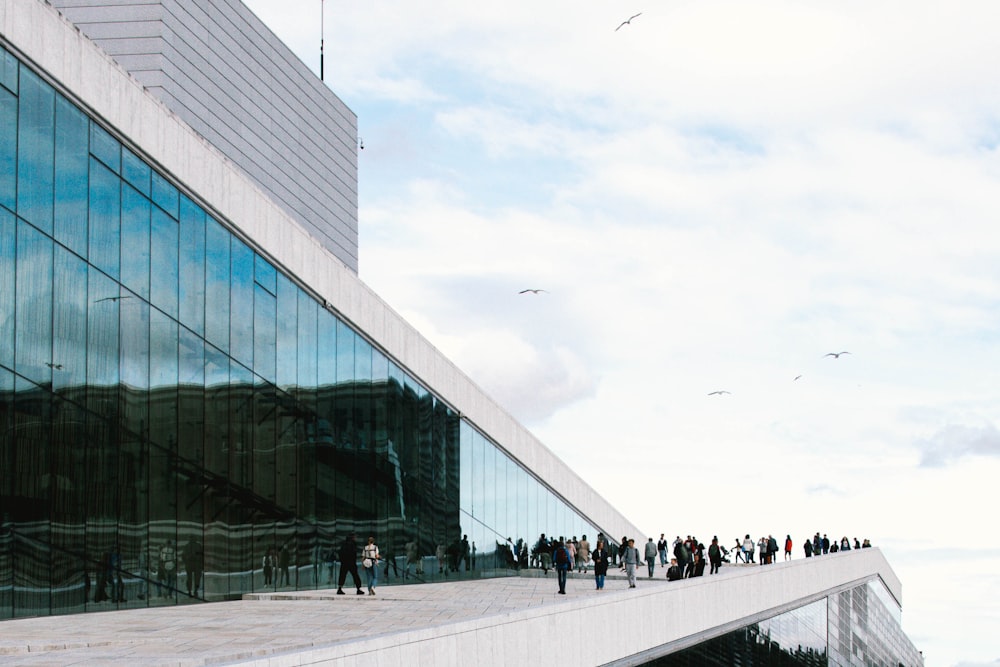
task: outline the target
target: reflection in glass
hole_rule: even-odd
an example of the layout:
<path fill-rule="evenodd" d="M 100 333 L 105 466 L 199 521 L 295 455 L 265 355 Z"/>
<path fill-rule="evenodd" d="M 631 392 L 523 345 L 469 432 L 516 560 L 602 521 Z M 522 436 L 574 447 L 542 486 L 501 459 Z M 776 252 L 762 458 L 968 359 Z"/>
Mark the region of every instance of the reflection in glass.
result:
<path fill-rule="evenodd" d="M 538 532 L 565 533 L 583 521 L 567 508 L 557 512 L 546 487 L 425 386 L 185 195 L 133 151 L 32 74 L 22 79 L 18 98 L 16 70 L 0 50 L 0 119 L 22 127 L 15 143 L 0 135 L 0 300 L 0 447 L 0 618 L 225 599 L 255 590 L 327 587 L 330 573 L 326 554 L 351 532 L 373 536 L 398 567 L 386 580 L 434 581 L 445 576 L 508 576 L 516 566 L 505 540 L 531 542 Z M 271 578 L 264 577 L 268 553 L 273 557 Z M 21 220 L 7 209 L 24 207 Z"/>

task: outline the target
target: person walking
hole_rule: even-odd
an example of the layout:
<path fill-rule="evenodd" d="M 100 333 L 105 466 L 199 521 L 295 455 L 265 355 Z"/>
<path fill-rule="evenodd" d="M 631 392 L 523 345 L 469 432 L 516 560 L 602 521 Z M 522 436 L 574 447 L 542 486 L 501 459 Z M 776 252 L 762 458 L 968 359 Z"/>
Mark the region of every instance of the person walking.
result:
<path fill-rule="evenodd" d="M 351 533 L 341 546 L 338 554 L 341 565 L 338 580 L 338 584 L 337 595 L 343 595 L 343 585 L 346 581 L 347 574 L 350 572 L 354 584 L 357 590 L 357 595 L 365 595 L 361 588 L 361 581 L 357 566 L 357 547 L 355 534 Z"/>
<path fill-rule="evenodd" d="M 641 561 L 639 552 L 635 545 L 634 539 L 628 539 L 622 558 L 630 588 L 636 588 L 636 568 Z"/>
<path fill-rule="evenodd" d="M 586 574 L 591 556 L 590 549 L 590 545 L 586 535 L 584 534 L 578 544 L 576 558 L 578 571 Z"/>
<path fill-rule="evenodd" d="M 598 539 L 595 550 L 591 553 L 594 563 L 594 567 L 596 590 L 603 590 L 609 562 L 609 553 L 602 539 Z"/>
<path fill-rule="evenodd" d="M 712 541 L 708 549 L 708 553 L 710 564 L 710 575 L 713 574 L 718 573 L 722 560 L 722 555 L 720 546 L 717 537 L 713 537 Z"/>
<path fill-rule="evenodd" d="M 652 537 L 649 537 L 645 547 L 644 555 L 648 570 L 648 577 L 653 579 L 657 555 L 658 551 L 657 546 Z"/>
<path fill-rule="evenodd" d="M 368 594 L 374 597 L 378 578 L 378 567 L 380 559 L 379 549 L 375 543 L 375 538 L 371 535 L 363 550 L 363 557 L 362 564 L 365 569 L 368 585 Z"/>
<path fill-rule="evenodd" d="M 572 560 L 569 549 L 563 541 L 557 541 L 553 550 L 553 565 L 557 575 L 558 585 L 558 594 L 566 594 L 566 589 L 567 573 L 571 566 Z"/>

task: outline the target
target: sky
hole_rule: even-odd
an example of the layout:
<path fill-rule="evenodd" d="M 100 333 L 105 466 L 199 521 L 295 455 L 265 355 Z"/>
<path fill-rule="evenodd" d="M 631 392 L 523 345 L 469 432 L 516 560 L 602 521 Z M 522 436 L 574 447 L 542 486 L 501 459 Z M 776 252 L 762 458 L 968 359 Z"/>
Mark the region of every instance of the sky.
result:
<path fill-rule="evenodd" d="M 317 73 L 322 33 L 325 81 L 359 117 L 360 278 L 648 536 L 690 534 L 731 544 L 738 535 L 791 534 L 799 558 L 802 539 L 816 532 L 870 540 L 882 549 L 903 584 L 903 627 L 931 666 L 1000 667 L 1000 546 L 995 495 L 1000 466 L 1000 92 L 1000 4 L 992 0 L 687 1 L 509 0 L 501 4 L 439 1 L 247 0 L 249 7 Z"/>

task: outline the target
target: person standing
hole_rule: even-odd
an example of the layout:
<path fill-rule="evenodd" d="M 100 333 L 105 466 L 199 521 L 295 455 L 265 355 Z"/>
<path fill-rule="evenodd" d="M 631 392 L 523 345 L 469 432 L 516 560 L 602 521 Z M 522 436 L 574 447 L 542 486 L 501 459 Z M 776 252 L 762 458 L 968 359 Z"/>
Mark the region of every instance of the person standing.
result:
<path fill-rule="evenodd" d="M 283 545 L 278 556 L 278 565 L 279 569 L 277 586 L 290 585 L 290 574 L 289 570 L 290 562 L 290 555 L 287 545 Z"/>
<path fill-rule="evenodd" d="M 657 551 L 659 556 L 661 567 L 666 567 L 667 561 L 667 548 L 668 544 L 663 533 L 661 533 L 661 536 L 657 543 Z"/>
<path fill-rule="evenodd" d="M 683 578 L 683 573 L 677 562 L 677 558 L 672 558 L 671 563 L 667 570 L 666 577 L 668 581 L 675 581 Z"/>
<path fill-rule="evenodd" d="M 264 585 L 268 587 L 272 585 L 275 560 L 273 548 L 268 548 L 262 560 L 262 567 L 264 579 Z"/>
<path fill-rule="evenodd" d="M 687 568 L 690 554 L 687 552 L 687 548 L 684 542 L 679 540 L 675 542 L 673 553 L 682 574 L 682 579 L 687 573 Z"/>
<path fill-rule="evenodd" d="M 186 586 L 188 597 L 198 597 L 202 582 L 202 578 L 204 566 L 203 546 L 198 539 L 193 538 L 187 542 L 184 548 L 183 557 L 186 575 Z"/>
<path fill-rule="evenodd" d="M 169 538 L 159 551 L 158 577 L 166 589 L 166 597 L 171 597 L 176 584 L 176 551 L 172 541 Z"/>
<path fill-rule="evenodd" d="M 591 556 L 590 551 L 590 546 L 586 535 L 584 534 L 578 544 L 576 559 L 577 561 L 577 568 L 579 572 L 586 573 Z"/>
<path fill-rule="evenodd" d="M 722 557 L 721 549 L 718 543 L 718 537 L 714 537 L 708 549 L 708 553 L 710 564 L 710 575 L 718 572 L 721 565 Z"/>
<path fill-rule="evenodd" d="M 745 537 L 743 544 L 744 561 L 747 563 L 754 563 L 754 543 L 749 534 L 748 533 Z"/>
<path fill-rule="evenodd" d="M 649 578 L 653 578 L 654 574 L 657 554 L 657 546 L 652 537 L 649 537 L 645 546 L 645 550 L 644 554 L 647 565 Z"/>
<path fill-rule="evenodd" d="M 365 595 L 361 588 L 361 581 L 357 566 L 357 547 L 355 534 L 351 533 L 344 542 L 341 547 L 338 554 L 341 565 L 338 580 L 338 584 L 337 595 L 343 595 L 344 593 L 342 589 L 347 577 L 349 571 L 357 591 L 357 595 Z"/>
<path fill-rule="evenodd" d="M 592 554 L 595 570 L 595 578 L 596 590 L 603 590 L 609 562 L 609 554 L 602 539 L 598 539 L 596 547 Z"/>
<path fill-rule="evenodd" d="M 629 584 L 629 588 L 636 588 L 636 568 L 641 560 L 639 552 L 635 545 L 634 539 L 628 539 L 623 554 L 622 561 L 624 565 Z"/>
<path fill-rule="evenodd" d="M 559 589 L 557 594 L 566 594 L 566 586 L 567 574 L 572 562 L 572 558 L 566 544 L 562 541 L 556 541 L 553 551 L 553 565 L 557 575 L 558 585 Z"/>
<path fill-rule="evenodd" d="M 793 543 L 789 533 L 786 537 L 784 549 L 785 559 L 787 561 L 792 559 L 792 555 Z"/>
<path fill-rule="evenodd" d="M 803 546 L 806 559 L 812 557 L 813 553 L 813 549 L 812 542 L 808 539 L 806 539 Z"/>
<path fill-rule="evenodd" d="M 829 553 L 830 545 L 830 541 L 827 536 L 828 535 L 824 533 L 821 542 L 822 552 L 825 556 Z"/>
<path fill-rule="evenodd" d="M 363 550 L 363 557 L 362 564 L 365 569 L 368 586 L 368 594 L 374 596 L 378 577 L 378 566 L 380 559 L 379 549 L 375 543 L 375 538 L 371 535 Z"/>

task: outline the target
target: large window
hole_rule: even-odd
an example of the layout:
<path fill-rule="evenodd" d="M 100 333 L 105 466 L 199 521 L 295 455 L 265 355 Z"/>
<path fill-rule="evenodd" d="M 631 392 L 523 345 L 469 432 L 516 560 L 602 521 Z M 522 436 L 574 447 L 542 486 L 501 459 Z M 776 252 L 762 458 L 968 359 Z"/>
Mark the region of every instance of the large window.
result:
<path fill-rule="evenodd" d="M 567 534 L 596 530 L 445 402 L 177 188 L 138 153 L 86 115 L 8 52 L 0 51 L 0 366 L 0 618 L 221 599 L 267 588 L 306 588 L 329 585 L 329 553 L 350 533 L 375 536 L 383 551 L 393 556 L 389 580 L 427 581 L 446 576 L 504 576 L 517 567 L 514 542 L 533 544 L 538 533 Z"/>

